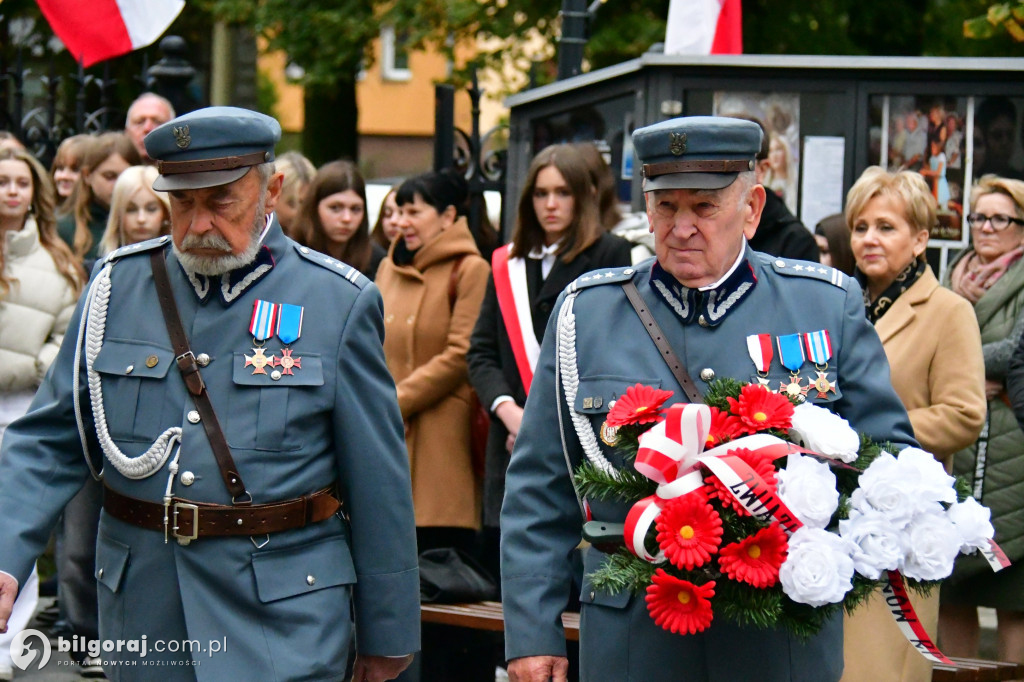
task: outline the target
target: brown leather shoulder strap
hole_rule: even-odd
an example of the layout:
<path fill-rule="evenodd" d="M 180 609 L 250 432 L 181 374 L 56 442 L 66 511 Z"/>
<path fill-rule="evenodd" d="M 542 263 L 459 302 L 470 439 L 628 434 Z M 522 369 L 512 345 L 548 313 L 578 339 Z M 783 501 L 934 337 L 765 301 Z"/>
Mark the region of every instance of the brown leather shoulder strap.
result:
<path fill-rule="evenodd" d="M 632 281 L 625 281 L 621 286 L 634 309 L 643 323 L 646 330 L 657 347 L 673 375 L 682 388 L 686 396 L 691 403 L 704 403 L 703 397 L 688 373 L 685 366 L 675 353 L 669 344 L 662 330 L 651 313 L 649 308 Z"/>
<path fill-rule="evenodd" d="M 199 371 L 199 367 L 189 345 L 172 292 L 162 249 L 156 249 L 149 254 L 158 297 L 175 356 L 176 363 L 198 411 L 223 479 L 235 505 L 250 505 L 252 501 L 235 464 Z"/>

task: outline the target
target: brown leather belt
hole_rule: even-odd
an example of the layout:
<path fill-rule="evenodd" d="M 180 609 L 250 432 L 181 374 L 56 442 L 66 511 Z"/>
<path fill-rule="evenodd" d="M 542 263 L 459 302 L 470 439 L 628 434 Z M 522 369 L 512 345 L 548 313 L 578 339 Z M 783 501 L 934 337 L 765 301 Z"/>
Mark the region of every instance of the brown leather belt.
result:
<path fill-rule="evenodd" d="M 200 537 L 233 536 L 256 536 L 299 528 L 328 519 L 340 509 L 341 503 L 332 493 L 333 487 L 326 488 L 305 496 L 280 502 L 246 506 L 209 504 L 173 497 L 167 505 L 126 496 L 105 485 L 104 510 L 113 517 L 137 527 L 164 532 L 165 538 L 172 536 L 186 546 L 190 541 Z"/>

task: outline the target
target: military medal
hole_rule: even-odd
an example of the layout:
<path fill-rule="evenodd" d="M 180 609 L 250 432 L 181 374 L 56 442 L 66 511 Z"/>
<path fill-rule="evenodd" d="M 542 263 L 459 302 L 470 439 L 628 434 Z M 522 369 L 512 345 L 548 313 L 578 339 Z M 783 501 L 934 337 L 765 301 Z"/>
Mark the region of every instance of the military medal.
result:
<path fill-rule="evenodd" d="M 806 360 L 800 334 L 778 335 L 777 340 L 781 364 L 791 373 L 789 383 L 781 382 L 779 392 L 784 394 L 791 398 L 803 398 L 811 386 L 801 386 L 802 379 L 798 372 Z"/>
<path fill-rule="evenodd" d="M 747 335 L 746 340 L 749 355 L 755 366 L 757 371 L 757 380 L 760 385 L 767 387 L 769 383 L 768 378 L 768 372 L 770 368 L 774 353 L 773 347 L 770 334 Z"/>
<path fill-rule="evenodd" d="M 277 304 L 261 300 L 255 300 L 249 330 L 253 337 L 255 343 L 261 343 L 272 337 L 277 331 L 282 308 L 281 304 Z"/>
<path fill-rule="evenodd" d="M 267 374 L 265 367 L 269 366 L 272 368 L 276 365 L 277 359 L 274 355 L 268 356 L 264 356 L 264 349 L 261 347 L 256 347 L 252 349 L 254 354 L 253 356 L 245 355 L 245 362 L 244 367 L 254 366 L 253 375 L 260 374 Z"/>
<path fill-rule="evenodd" d="M 282 374 L 287 375 L 293 375 L 293 369 L 301 369 L 301 357 L 293 357 L 291 349 L 286 348 L 281 351 L 281 357 L 276 364 L 282 368 Z"/>
<path fill-rule="evenodd" d="M 833 351 L 828 330 L 821 330 L 816 332 L 806 333 L 801 335 L 809 358 L 815 365 L 817 377 L 813 382 L 813 387 L 818 393 L 817 397 L 821 399 L 826 398 L 828 392 L 835 393 L 837 384 L 829 380 L 827 375 L 828 363 Z"/>

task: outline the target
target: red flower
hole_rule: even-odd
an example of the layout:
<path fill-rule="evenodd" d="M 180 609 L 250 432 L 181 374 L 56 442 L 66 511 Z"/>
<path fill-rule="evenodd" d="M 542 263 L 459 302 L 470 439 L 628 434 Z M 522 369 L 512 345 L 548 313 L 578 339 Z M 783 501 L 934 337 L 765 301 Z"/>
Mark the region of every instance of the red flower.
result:
<path fill-rule="evenodd" d="M 776 471 L 772 460 L 769 456 L 744 448 L 731 449 L 728 454 L 737 457 L 746 463 L 757 473 L 774 492 L 776 487 Z M 727 487 L 713 474 L 705 477 L 705 484 L 704 489 L 709 498 L 717 497 L 725 507 L 731 507 L 741 515 L 749 515 L 748 511 L 744 508 Z"/>
<path fill-rule="evenodd" d="M 663 417 L 661 407 L 667 399 L 673 395 L 673 391 L 666 391 L 639 384 L 628 388 L 623 396 L 616 400 L 614 406 L 609 410 L 606 421 L 609 427 L 617 427 L 627 425 L 634 425 L 655 422 Z"/>
<path fill-rule="evenodd" d="M 739 399 L 727 398 L 731 413 L 739 417 L 743 427 L 743 433 L 751 434 L 771 429 L 788 430 L 792 424 L 793 406 L 789 399 L 758 384 L 748 384 L 741 389 Z"/>
<path fill-rule="evenodd" d="M 763 529 L 739 542 L 732 543 L 720 549 L 719 566 L 731 579 L 749 584 L 758 589 L 774 586 L 778 580 L 779 568 L 786 558 L 788 544 L 786 535 L 777 523 L 773 523 L 768 527 Z"/>
<path fill-rule="evenodd" d="M 711 415 L 711 420 L 708 437 L 706 441 L 706 449 L 710 449 L 717 446 L 734 439 L 744 433 L 743 427 L 739 419 L 725 411 L 719 409 L 715 407 L 710 407 Z"/>
<path fill-rule="evenodd" d="M 714 595 L 715 582 L 711 581 L 702 585 L 698 585 L 673 577 L 660 568 L 654 574 L 652 584 L 647 587 L 645 599 L 649 613 L 657 625 L 675 634 L 695 634 L 704 630 L 711 624 L 713 617 L 710 600 Z"/>
<path fill-rule="evenodd" d="M 703 565 L 710 559 L 710 555 L 716 552 L 723 534 L 722 521 L 718 513 L 708 504 L 706 495 L 702 491 L 698 490 L 689 494 L 670 500 L 664 507 L 656 522 L 657 542 L 671 563 L 679 568 L 689 570 Z"/>

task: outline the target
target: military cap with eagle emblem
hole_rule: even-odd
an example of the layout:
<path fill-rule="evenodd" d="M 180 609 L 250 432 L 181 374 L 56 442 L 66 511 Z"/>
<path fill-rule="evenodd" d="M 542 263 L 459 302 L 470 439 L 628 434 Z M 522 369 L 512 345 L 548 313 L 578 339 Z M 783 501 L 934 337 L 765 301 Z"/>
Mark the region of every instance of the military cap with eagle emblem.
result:
<path fill-rule="evenodd" d="M 275 119 L 260 113 L 236 107 L 216 106 L 200 109 L 180 116 L 154 129 L 144 140 L 147 152 L 156 162 L 160 175 L 153 185 L 153 189 L 165 191 L 206 188 L 230 183 L 244 176 L 250 167 L 274 160 L 274 146 L 281 138 L 281 127 Z"/>
<path fill-rule="evenodd" d="M 719 189 L 729 186 L 740 172 L 754 169 L 755 157 L 760 148 L 762 133 L 758 125 L 750 121 L 727 117 L 693 116 L 672 119 L 638 129 L 632 133 L 633 145 L 643 171 L 644 192 L 663 189 Z"/>

